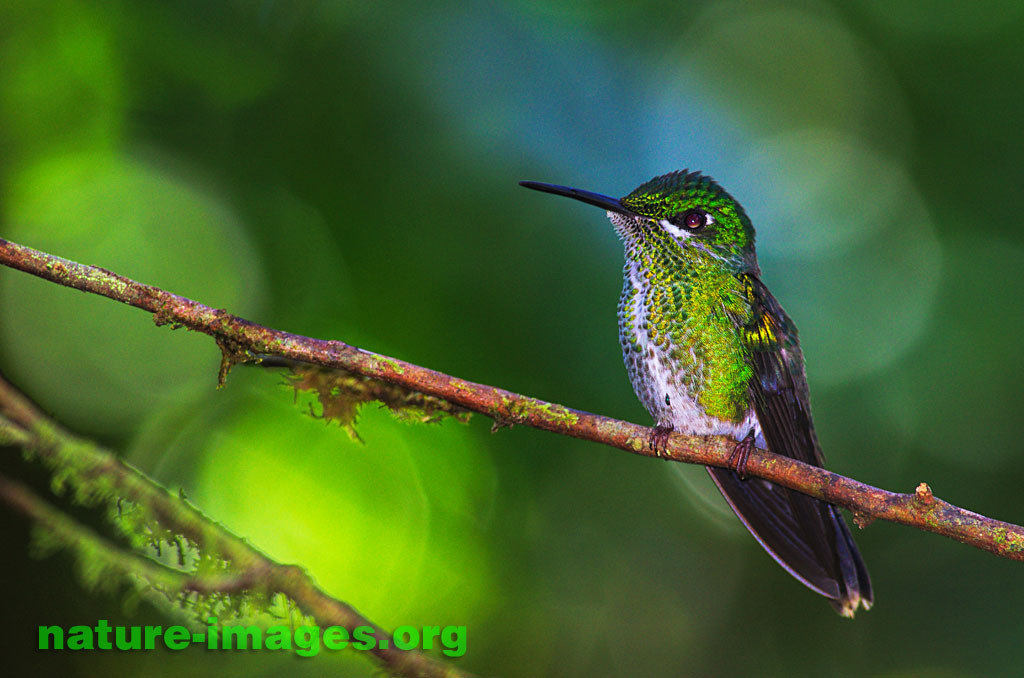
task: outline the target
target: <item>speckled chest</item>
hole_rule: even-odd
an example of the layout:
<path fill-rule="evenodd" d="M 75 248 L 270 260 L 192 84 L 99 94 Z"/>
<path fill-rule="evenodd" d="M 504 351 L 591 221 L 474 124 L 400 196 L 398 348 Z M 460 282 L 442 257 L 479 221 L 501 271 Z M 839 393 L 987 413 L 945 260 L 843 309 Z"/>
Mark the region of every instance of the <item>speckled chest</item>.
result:
<path fill-rule="evenodd" d="M 678 266 L 670 272 L 662 271 L 657 275 L 633 261 L 628 261 L 624 270 L 624 283 L 618 310 L 620 340 L 625 364 L 636 395 L 659 424 L 689 434 L 721 434 L 741 438 L 751 431 L 759 432 L 756 415 L 749 403 L 747 387 L 751 372 L 744 359 L 744 351 L 736 325 L 736 317 L 748 311 L 719 280 L 711 280 L 692 269 Z"/>

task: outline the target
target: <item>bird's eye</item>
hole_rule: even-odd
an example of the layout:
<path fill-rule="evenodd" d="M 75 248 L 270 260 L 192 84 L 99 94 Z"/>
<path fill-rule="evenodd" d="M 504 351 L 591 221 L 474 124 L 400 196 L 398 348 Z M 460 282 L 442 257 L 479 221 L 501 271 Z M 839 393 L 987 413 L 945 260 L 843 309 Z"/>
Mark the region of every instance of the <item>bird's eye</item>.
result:
<path fill-rule="evenodd" d="M 681 226 L 690 231 L 698 231 L 713 222 L 708 213 L 700 209 L 693 209 L 671 219 L 670 220 L 674 225 Z"/>

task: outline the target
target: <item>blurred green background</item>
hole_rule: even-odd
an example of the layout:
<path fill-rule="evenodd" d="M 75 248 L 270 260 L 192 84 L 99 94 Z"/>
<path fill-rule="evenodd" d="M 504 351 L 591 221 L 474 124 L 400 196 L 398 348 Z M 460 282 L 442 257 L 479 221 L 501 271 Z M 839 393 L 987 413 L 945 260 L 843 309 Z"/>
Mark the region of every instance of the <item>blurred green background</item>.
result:
<path fill-rule="evenodd" d="M 906 492 L 925 479 L 940 497 L 997 518 L 1024 521 L 1020 380 L 1024 374 L 1024 239 L 1018 207 L 1024 196 L 1024 5 L 1017 0 L 981 4 L 914 1 L 373 3 L 305 0 L 31 2 L 3 0 L 0 14 L 0 234 L 17 242 L 113 270 L 287 331 L 345 341 L 481 382 L 647 424 L 621 364 L 615 316 L 623 256 L 610 226 L 595 209 L 527 192 L 515 181 L 531 178 L 621 195 L 654 175 L 686 167 L 711 173 L 744 205 L 757 227 L 763 276 L 801 328 L 818 430 L 832 469 L 876 485 Z M 856 535 L 875 582 L 877 607 L 850 623 L 782 572 L 726 510 L 703 473 L 532 430 L 489 431 L 489 421 L 411 427 L 370 406 L 358 426 L 364 445 L 302 413 L 277 374 L 236 368 L 224 390 L 214 391 L 218 351 L 204 336 L 158 329 L 144 313 L 0 269 L 0 370 L 70 428 L 104 442 L 278 559 L 305 565 L 323 587 L 383 625 L 466 624 L 469 651 L 457 664 L 487 676 L 799 675 L 954 676 L 1018 674 L 1024 664 L 1024 570 L 1017 564 L 911 529 L 879 523 Z M 4 512 L 4 662 L 67 675 L 373 675 L 374 665 L 356 654 L 307 660 L 273 653 L 38 653 L 36 624 L 168 623 L 154 608 L 125 609 L 119 597 L 81 592 L 67 556 L 31 560 L 25 522 Z M 7 453 L 2 470 L 44 486 L 43 476 Z"/>

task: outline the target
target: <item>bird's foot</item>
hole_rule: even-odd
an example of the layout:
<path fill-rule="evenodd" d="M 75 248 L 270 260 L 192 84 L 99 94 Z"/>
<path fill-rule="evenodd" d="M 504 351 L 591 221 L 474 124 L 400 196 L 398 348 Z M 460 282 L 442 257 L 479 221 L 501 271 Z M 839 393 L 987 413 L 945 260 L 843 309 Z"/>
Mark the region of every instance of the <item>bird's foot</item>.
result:
<path fill-rule="evenodd" d="M 755 447 L 755 437 L 752 431 L 745 437 L 736 443 L 729 455 L 728 462 L 730 466 L 737 474 L 741 480 L 747 479 L 746 467 L 750 453 Z"/>
<path fill-rule="evenodd" d="M 667 453 L 667 443 L 669 435 L 672 433 L 673 429 L 671 426 L 663 426 L 658 423 L 651 431 L 648 438 L 648 445 L 657 457 L 664 457 Z"/>

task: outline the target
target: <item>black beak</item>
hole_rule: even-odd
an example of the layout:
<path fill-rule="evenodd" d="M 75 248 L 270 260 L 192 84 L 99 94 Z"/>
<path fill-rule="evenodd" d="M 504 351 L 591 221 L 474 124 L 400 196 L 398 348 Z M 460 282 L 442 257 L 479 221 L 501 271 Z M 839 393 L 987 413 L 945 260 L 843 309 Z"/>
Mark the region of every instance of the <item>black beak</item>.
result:
<path fill-rule="evenodd" d="M 574 188 L 550 184 L 528 181 L 519 181 L 520 185 L 527 188 L 572 198 L 601 208 L 605 210 L 632 216 L 637 216 L 635 212 L 623 206 L 620 200 L 596 193 Z"/>

